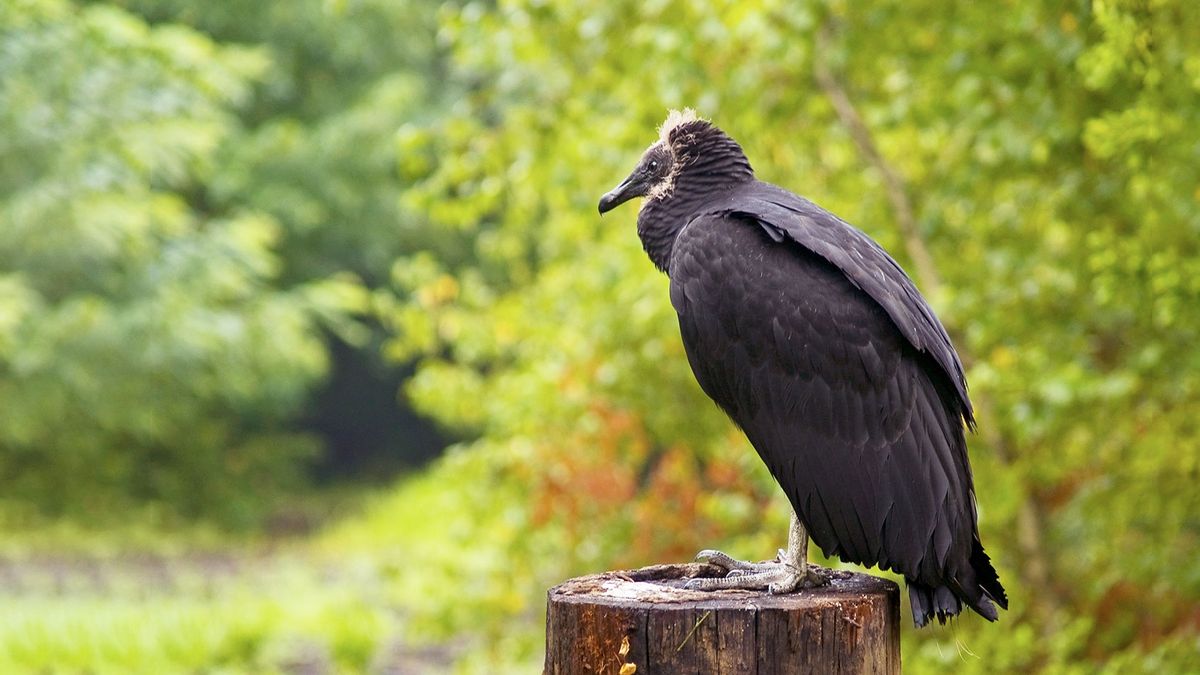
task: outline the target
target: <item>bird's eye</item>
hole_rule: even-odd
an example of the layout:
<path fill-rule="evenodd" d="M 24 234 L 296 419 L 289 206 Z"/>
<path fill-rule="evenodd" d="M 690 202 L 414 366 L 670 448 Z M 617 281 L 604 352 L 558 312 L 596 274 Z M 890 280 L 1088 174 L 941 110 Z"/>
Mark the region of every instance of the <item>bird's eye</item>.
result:
<path fill-rule="evenodd" d="M 649 164 L 649 169 L 652 171 L 657 171 L 659 166 L 659 164 L 656 160 L 652 160 Z"/>

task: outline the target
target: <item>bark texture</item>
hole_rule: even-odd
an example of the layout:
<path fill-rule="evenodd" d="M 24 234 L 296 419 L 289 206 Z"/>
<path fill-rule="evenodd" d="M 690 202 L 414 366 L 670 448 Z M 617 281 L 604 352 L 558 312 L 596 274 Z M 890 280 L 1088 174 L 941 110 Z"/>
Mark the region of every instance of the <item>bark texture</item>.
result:
<path fill-rule="evenodd" d="M 837 572 L 830 586 L 779 596 L 747 591 L 699 592 L 682 588 L 689 577 L 718 575 L 718 568 L 701 564 L 655 566 L 626 572 L 612 572 L 571 579 L 548 592 L 546 675 L 610 675 L 749 674 L 753 675 L 871 673 L 895 675 L 900 673 L 899 622 L 899 590 L 895 583 L 864 574 Z"/>

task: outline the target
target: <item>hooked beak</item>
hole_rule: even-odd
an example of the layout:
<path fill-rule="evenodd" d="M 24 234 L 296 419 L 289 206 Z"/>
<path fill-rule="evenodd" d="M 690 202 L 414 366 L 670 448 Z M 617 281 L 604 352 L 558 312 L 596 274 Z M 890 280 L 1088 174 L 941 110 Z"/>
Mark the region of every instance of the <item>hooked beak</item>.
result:
<path fill-rule="evenodd" d="M 603 195 L 600 199 L 598 208 L 600 214 L 604 214 L 619 205 L 635 197 L 642 196 L 645 192 L 640 190 L 641 186 L 635 179 L 635 174 L 631 174 L 620 185 Z"/>

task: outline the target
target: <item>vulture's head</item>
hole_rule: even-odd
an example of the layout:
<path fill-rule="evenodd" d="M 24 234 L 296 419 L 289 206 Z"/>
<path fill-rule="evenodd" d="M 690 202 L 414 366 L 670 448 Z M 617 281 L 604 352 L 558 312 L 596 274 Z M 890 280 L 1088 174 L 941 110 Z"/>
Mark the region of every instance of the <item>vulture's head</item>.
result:
<path fill-rule="evenodd" d="M 695 110 L 685 109 L 681 111 L 671 111 L 659 130 L 659 139 L 646 150 L 631 174 L 618 186 L 601 197 L 598 210 L 602 214 L 635 197 L 649 197 L 648 201 L 666 199 L 678 193 L 693 194 L 709 193 L 752 178 L 754 173 L 740 146 L 732 139 L 709 121 L 698 118 Z"/>

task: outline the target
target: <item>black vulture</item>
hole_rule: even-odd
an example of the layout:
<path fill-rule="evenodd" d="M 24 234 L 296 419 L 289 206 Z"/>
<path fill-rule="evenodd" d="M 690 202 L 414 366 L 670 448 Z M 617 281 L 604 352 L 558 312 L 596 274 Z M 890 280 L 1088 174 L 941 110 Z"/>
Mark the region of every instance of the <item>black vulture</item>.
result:
<path fill-rule="evenodd" d="M 637 231 L 650 260 L 667 275 L 688 361 L 701 387 L 743 431 L 782 488 L 794 509 L 788 551 L 767 563 L 744 563 L 716 551 L 702 551 L 698 557 L 729 570 L 725 578 L 692 580 L 692 588 L 765 588 L 782 594 L 826 581 L 828 576 L 806 562 L 808 535 L 830 557 L 899 572 L 906 580 L 915 623 L 921 627 L 935 617 L 943 623 L 967 606 L 993 622 L 1008 599 L 979 537 L 972 476 L 963 427 L 975 425 L 962 365 L 945 329 L 902 268 L 866 234 L 813 203 L 782 188 L 757 180 L 740 145 L 711 123 L 688 111 L 672 112 L 630 176 L 599 200 L 601 214 L 634 197 L 647 197 L 638 214 Z"/>

